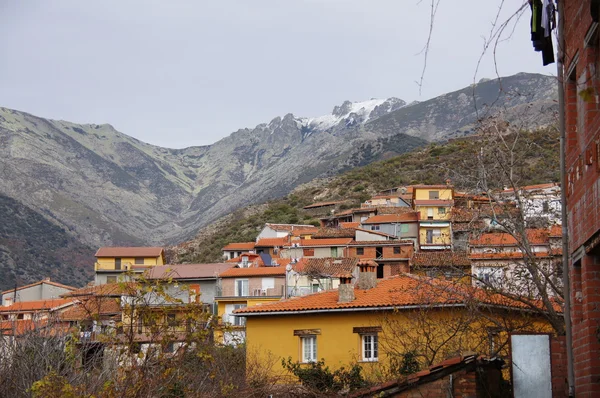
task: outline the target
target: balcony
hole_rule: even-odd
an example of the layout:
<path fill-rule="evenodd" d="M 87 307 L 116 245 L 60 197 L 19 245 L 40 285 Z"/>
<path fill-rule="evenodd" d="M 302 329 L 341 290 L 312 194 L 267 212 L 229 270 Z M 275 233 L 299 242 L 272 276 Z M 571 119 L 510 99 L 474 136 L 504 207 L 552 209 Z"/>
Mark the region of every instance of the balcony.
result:
<path fill-rule="evenodd" d="M 236 291 L 235 287 L 231 286 L 222 287 L 218 288 L 217 287 L 216 296 L 221 297 L 284 297 L 285 286 L 276 286 L 273 288 L 268 288 L 264 289 L 260 288 L 255 288 L 249 289 L 245 292 Z"/>

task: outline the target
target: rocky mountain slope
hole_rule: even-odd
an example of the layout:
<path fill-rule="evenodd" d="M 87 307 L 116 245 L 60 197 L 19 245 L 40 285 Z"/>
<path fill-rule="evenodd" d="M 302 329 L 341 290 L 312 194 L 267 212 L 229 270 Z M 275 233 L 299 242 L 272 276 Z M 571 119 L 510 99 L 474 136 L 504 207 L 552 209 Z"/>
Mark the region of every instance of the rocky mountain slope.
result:
<path fill-rule="evenodd" d="M 241 129 L 210 146 L 170 149 L 149 145 L 119 132 L 109 125 L 77 124 L 40 118 L 23 112 L 0 108 L 0 194 L 23 204 L 89 247 L 112 244 L 162 244 L 181 241 L 194 235 L 199 228 L 240 207 L 285 195 L 295 187 L 314 178 L 334 175 L 339 172 L 421 147 L 430 141 L 469 133 L 478 117 L 501 110 L 507 119 L 524 120 L 527 128 L 552 121 L 553 102 L 556 95 L 556 84 L 553 78 L 539 75 L 520 74 L 498 81 L 488 81 L 423 102 L 408 104 L 396 98 L 355 103 L 347 101 L 335 107 L 331 114 L 313 118 L 304 118 L 288 114 L 252 128 Z M 525 109 L 529 119 L 521 117 Z"/>
<path fill-rule="evenodd" d="M 284 197 L 265 203 L 241 208 L 199 231 L 198 235 L 192 239 L 170 248 L 167 252 L 172 262 L 208 262 L 221 260 L 221 248 L 231 242 L 253 241 L 265 223 L 287 223 L 318 224 L 318 220 L 313 213 L 303 210 L 303 206 L 322 201 L 345 201 L 343 208 L 357 207 L 372 195 L 392 187 L 414 184 L 444 184 L 449 178 L 455 187 L 470 192 L 473 188 L 469 179 L 458 179 L 457 176 L 471 174 L 477 169 L 478 157 L 482 146 L 489 142 L 479 135 L 451 140 L 442 144 L 432 143 L 426 146 L 393 158 L 353 169 L 338 176 L 314 180 L 298 187 Z M 515 181 L 522 186 L 550 182 L 558 182 L 560 178 L 559 163 L 559 133 L 551 127 L 520 134 L 519 139 L 520 144 L 515 150 Z M 514 135 L 508 135 L 504 138 L 510 143 Z"/>

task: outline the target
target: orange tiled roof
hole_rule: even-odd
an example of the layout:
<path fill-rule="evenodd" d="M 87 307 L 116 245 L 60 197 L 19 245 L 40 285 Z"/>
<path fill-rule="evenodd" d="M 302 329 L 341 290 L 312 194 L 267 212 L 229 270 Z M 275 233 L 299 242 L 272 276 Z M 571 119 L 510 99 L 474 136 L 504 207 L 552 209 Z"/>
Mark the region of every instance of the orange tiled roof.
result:
<path fill-rule="evenodd" d="M 409 222 L 415 222 L 419 220 L 419 213 L 414 211 L 400 214 L 387 214 L 377 215 L 370 217 L 364 221 L 362 221 L 362 224 L 379 224 L 386 223 Z"/>
<path fill-rule="evenodd" d="M 339 224 L 342 229 L 355 229 L 359 227 L 361 223 L 357 222 L 340 222 Z"/>
<path fill-rule="evenodd" d="M 371 308 L 375 310 L 379 308 L 395 308 L 421 306 L 426 305 L 433 306 L 460 305 L 475 300 L 481 304 L 507 307 L 517 309 L 532 309 L 528 304 L 494 293 L 475 287 L 461 285 L 433 278 L 427 278 L 409 274 L 401 274 L 380 280 L 374 288 L 365 290 L 354 288 L 355 300 L 345 303 L 338 303 L 338 293 L 337 289 L 279 301 L 236 310 L 235 314 L 251 315 L 255 314 L 278 313 L 318 312 L 324 310 L 342 310 L 350 308 Z M 561 307 L 556 303 L 556 311 L 562 311 Z M 542 303 L 533 303 L 543 309 Z"/>
<path fill-rule="evenodd" d="M 324 310 L 340 310 L 352 308 L 371 308 L 375 310 L 379 308 L 387 308 L 410 307 L 427 305 L 434 306 L 456 305 L 465 304 L 474 300 L 482 304 L 509 307 L 517 309 L 530 309 L 531 307 L 526 304 L 499 294 L 495 294 L 475 287 L 465 286 L 433 278 L 427 278 L 409 274 L 402 274 L 385 279 L 380 280 L 376 287 L 366 290 L 355 288 L 355 298 L 352 302 L 339 303 L 337 289 L 289 299 L 271 303 L 262 304 L 238 310 L 234 313 L 246 315 L 274 313 L 281 313 L 316 312 Z M 535 303 L 542 308 L 541 303 Z M 561 310 L 558 304 L 556 310 Z"/>
<path fill-rule="evenodd" d="M 60 299 L 51 299 L 30 301 L 20 302 L 15 303 L 9 306 L 0 307 L 0 313 L 22 312 L 43 311 L 49 311 L 56 308 L 61 306 L 72 302 L 72 299 L 58 298 Z"/>
<path fill-rule="evenodd" d="M 61 334 L 65 335 L 68 331 L 68 326 L 64 323 L 59 323 L 53 322 L 49 324 L 48 319 L 34 320 L 20 320 L 0 321 L 0 335 L 11 336 L 20 336 L 29 332 L 38 331 L 42 332 L 46 336 L 56 336 Z"/>
<path fill-rule="evenodd" d="M 339 238 L 354 238 L 355 234 L 355 229 L 351 228 L 321 228 L 318 232 L 311 236 L 314 239 Z"/>
<path fill-rule="evenodd" d="M 458 251 L 455 252 L 451 251 L 432 251 L 430 252 L 416 252 L 411 259 L 412 265 L 419 267 L 450 267 L 455 266 L 462 267 L 466 267 L 471 265 L 469 258 L 466 252 Z"/>
<path fill-rule="evenodd" d="M 244 276 L 248 277 L 253 276 L 285 276 L 286 272 L 286 267 L 284 266 L 270 267 L 263 266 L 259 267 L 237 268 L 232 268 L 221 273 L 219 277 L 225 278 L 234 277 L 240 277 Z"/>
<path fill-rule="evenodd" d="M 380 240 L 378 241 L 353 241 L 348 245 L 351 246 L 390 246 L 409 245 L 413 245 L 413 242 L 409 240 Z"/>
<path fill-rule="evenodd" d="M 76 290 L 76 288 L 71 286 L 66 285 L 52 281 L 48 278 L 46 278 L 46 279 L 26 285 L 17 287 L 17 291 L 28 288 L 38 285 L 43 284 L 48 284 L 57 287 L 63 288 L 69 290 Z M 1 292 L 0 294 L 4 294 L 15 291 L 15 289 L 14 288 Z"/>
<path fill-rule="evenodd" d="M 352 240 L 352 238 L 328 238 L 326 239 L 302 239 L 300 244 L 302 247 L 325 246 L 345 246 L 349 244 Z"/>
<path fill-rule="evenodd" d="M 560 225 L 552 225 L 550 229 L 549 236 L 555 238 L 562 238 L 562 226 Z"/>
<path fill-rule="evenodd" d="M 453 186 L 451 185 L 443 185 L 440 184 L 436 185 L 412 185 L 413 190 L 416 189 L 453 189 Z"/>
<path fill-rule="evenodd" d="M 260 239 L 256 242 L 255 247 L 281 247 L 289 244 L 289 237 L 284 237 L 280 238 L 264 238 Z"/>
<path fill-rule="evenodd" d="M 223 251 L 228 250 L 253 250 L 255 246 L 255 242 L 233 242 L 235 243 L 230 243 L 222 248 Z"/>
<path fill-rule="evenodd" d="M 291 236 L 297 237 L 303 235 L 312 235 L 316 233 L 319 229 L 318 227 L 309 227 L 311 228 L 305 227 L 297 227 L 299 228 L 294 228 L 291 232 Z"/>
<path fill-rule="evenodd" d="M 96 252 L 95 257 L 158 257 L 163 255 L 164 249 L 161 247 L 102 247 Z"/>
<path fill-rule="evenodd" d="M 508 233 L 498 232 L 492 233 L 484 233 L 479 236 L 472 239 L 469 242 L 471 246 L 515 246 L 519 243 L 513 236 Z M 529 229 L 526 234 L 529 244 L 539 245 L 548 243 L 549 230 L 544 229 Z"/>
<path fill-rule="evenodd" d="M 270 228 L 276 231 L 283 231 L 290 232 L 294 229 L 299 227 L 304 228 L 308 227 L 309 228 L 314 227 L 313 225 L 297 224 L 284 224 L 266 223 L 265 226 Z"/>
<path fill-rule="evenodd" d="M 352 274 L 360 260 L 357 258 L 345 258 L 313 258 L 303 259 L 294 265 L 293 266 L 294 271 L 303 274 L 319 275 L 333 277 L 348 276 Z"/>
<path fill-rule="evenodd" d="M 454 202 L 453 200 L 448 200 L 434 199 L 428 200 L 430 199 L 427 199 L 423 200 L 415 200 L 413 201 L 414 205 L 419 206 L 453 206 Z"/>
<path fill-rule="evenodd" d="M 498 253 L 470 253 L 469 256 L 470 259 L 479 259 L 483 260 L 488 259 L 507 260 L 512 259 L 521 259 L 525 257 L 523 253 L 519 252 L 500 252 Z M 538 258 L 551 257 L 551 253 L 547 251 L 542 252 L 533 252 L 534 257 Z"/>
<path fill-rule="evenodd" d="M 392 214 L 401 214 L 414 212 L 414 209 L 411 207 L 378 207 L 376 208 L 377 212 L 377 215 Z"/>
<path fill-rule="evenodd" d="M 89 319 L 96 319 L 99 317 L 121 314 L 121 307 L 118 299 L 111 297 L 100 297 L 96 298 L 90 298 L 77 303 L 59 315 L 59 319 L 66 321 L 79 321 Z"/>

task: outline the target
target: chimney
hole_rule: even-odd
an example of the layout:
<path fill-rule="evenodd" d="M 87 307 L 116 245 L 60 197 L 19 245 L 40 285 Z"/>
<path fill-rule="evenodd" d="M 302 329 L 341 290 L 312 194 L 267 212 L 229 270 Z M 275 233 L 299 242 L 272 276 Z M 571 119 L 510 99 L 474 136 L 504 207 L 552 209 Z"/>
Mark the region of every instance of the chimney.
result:
<path fill-rule="evenodd" d="M 377 279 L 376 275 L 377 263 L 371 259 L 366 261 L 362 261 L 358 263 L 359 271 L 357 286 L 360 289 L 366 290 L 375 287 L 377 284 Z"/>
<path fill-rule="evenodd" d="M 352 278 L 351 274 L 346 276 L 340 276 L 340 284 L 338 288 L 338 303 L 347 303 L 352 301 L 355 299 L 354 290 L 354 286 L 352 283 Z"/>

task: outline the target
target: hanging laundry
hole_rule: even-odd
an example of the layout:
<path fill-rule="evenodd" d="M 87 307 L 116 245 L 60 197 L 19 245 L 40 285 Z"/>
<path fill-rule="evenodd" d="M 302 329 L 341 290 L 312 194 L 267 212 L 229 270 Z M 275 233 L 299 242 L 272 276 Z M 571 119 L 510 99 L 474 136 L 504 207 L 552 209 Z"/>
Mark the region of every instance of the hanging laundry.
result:
<path fill-rule="evenodd" d="M 554 5 L 552 2 L 552 9 L 551 14 L 547 14 L 549 10 L 543 5 L 549 6 L 549 0 L 544 0 L 544 4 L 541 0 L 529 0 L 530 7 L 532 11 L 531 24 L 531 38 L 534 50 L 542 53 L 542 60 L 544 66 L 555 62 L 554 57 L 554 53 L 551 34 L 551 31 L 556 25 L 554 14 Z M 543 19 L 546 23 L 548 34 L 546 34 L 546 30 L 542 22 Z M 546 18 L 542 17 L 546 14 Z"/>
<path fill-rule="evenodd" d="M 555 10 L 556 10 L 553 0 L 543 0 L 542 6 L 542 10 L 541 25 L 544 30 L 544 36 L 546 37 L 550 36 L 551 32 L 556 26 Z"/>

